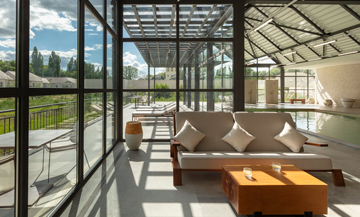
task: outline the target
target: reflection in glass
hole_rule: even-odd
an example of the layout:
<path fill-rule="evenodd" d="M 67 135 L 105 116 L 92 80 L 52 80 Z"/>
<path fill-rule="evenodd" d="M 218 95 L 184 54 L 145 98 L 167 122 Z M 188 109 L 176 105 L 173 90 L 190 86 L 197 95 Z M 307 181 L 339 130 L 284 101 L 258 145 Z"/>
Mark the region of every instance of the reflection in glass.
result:
<path fill-rule="evenodd" d="M 230 92 L 181 92 L 180 95 L 180 111 L 232 111 L 233 109 L 233 94 Z"/>
<path fill-rule="evenodd" d="M 190 42 L 182 42 L 180 45 L 180 67 L 180 88 L 187 89 L 233 89 L 233 52 L 232 43 L 228 42 L 221 43 L 219 42 L 212 43 L 208 42 L 198 42 L 194 43 Z"/>
<path fill-rule="evenodd" d="M 110 93 L 106 93 L 107 97 L 107 103 L 106 128 L 106 149 L 110 148 L 114 144 L 116 140 L 115 129 L 115 122 L 116 118 L 115 113 L 117 107 L 116 104 L 116 92 L 108 92 Z"/>
<path fill-rule="evenodd" d="M 176 38 L 176 9 L 175 5 L 123 5 L 123 18 L 125 31 L 123 33 L 124 38 Z M 141 26 L 138 24 L 141 23 Z"/>
<path fill-rule="evenodd" d="M 229 38 L 233 37 L 233 9 L 232 5 L 218 4 L 220 5 L 180 5 L 180 37 L 183 38 Z"/>
<path fill-rule="evenodd" d="M 103 18 L 104 16 L 104 0 L 89 0 L 90 2 L 99 13 Z"/>
<path fill-rule="evenodd" d="M 85 127 L 84 136 L 84 153 L 86 157 L 84 159 L 84 174 L 89 170 L 102 155 L 102 150 L 103 126 L 103 93 L 89 93 L 84 96 L 85 100 L 84 105 L 84 129 Z"/>
<path fill-rule="evenodd" d="M 103 60 L 103 27 L 91 14 L 86 8 L 85 11 L 85 25 L 96 26 L 96 32 L 92 31 L 85 31 L 85 63 L 84 67 L 85 81 L 85 88 L 103 88 L 103 79 L 104 75 Z"/>
<path fill-rule="evenodd" d="M 173 137 L 173 120 L 172 115 L 176 110 L 176 92 L 124 92 L 123 113 L 123 125 L 125 130 L 126 122 L 134 120 L 142 122 L 143 132 L 143 139 L 169 139 Z M 161 89 L 161 85 L 154 88 L 157 89 Z"/>
<path fill-rule="evenodd" d="M 117 30 L 116 15 L 116 0 L 107 0 L 107 22 L 110 27 L 115 31 Z"/>
<path fill-rule="evenodd" d="M 76 183 L 76 161 L 77 135 L 76 123 L 77 119 L 77 95 L 50 95 L 48 96 L 35 96 L 29 98 L 29 147 L 29 204 L 31 207 L 29 210 L 29 216 L 33 216 L 39 213 L 47 214 L 71 189 Z M 42 197 L 41 192 L 47 192 Z"/>
<path fill-rule="evenodd" d="M 107 31 L 107 89 L 115 89 L 117 88 L 116 77 L 117 79 L 116 62 L 116 41 Z"/>
<path fill-rule="evenodd" d="M 5 206 L 5 204 L 13 208 L 4 209 L 0 208 L 0 213 L 10 216 L 14 216 L 14 211 L 13 207 L 14 201 L 15 169 L 15 105 L 15 98 L 0 98 L 0 206 Z"/>

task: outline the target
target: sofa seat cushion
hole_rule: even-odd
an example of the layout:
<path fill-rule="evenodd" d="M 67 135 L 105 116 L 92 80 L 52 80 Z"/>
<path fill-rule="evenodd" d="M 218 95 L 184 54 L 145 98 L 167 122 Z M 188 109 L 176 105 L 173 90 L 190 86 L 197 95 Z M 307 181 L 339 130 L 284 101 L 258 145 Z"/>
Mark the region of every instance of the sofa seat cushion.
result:
<path fill-rule="evenodd" d="M 286 152 L 247 152 L 241 153 L 234 151 L 210 151 L 212 152 L 204 151 L 197 151 L 192 153 L 188 151 L 178 151 L 178 160 L 180 165 L 182 169 L 200 169 L 219 170 L 225 165 L 271 165 L 275 161 L 280 163 L 284 165 L 293 165 L 303 170 L 329 170 L 333 169 L 331 160 L 329 157 L 305 152 L 300 153 Z"/>

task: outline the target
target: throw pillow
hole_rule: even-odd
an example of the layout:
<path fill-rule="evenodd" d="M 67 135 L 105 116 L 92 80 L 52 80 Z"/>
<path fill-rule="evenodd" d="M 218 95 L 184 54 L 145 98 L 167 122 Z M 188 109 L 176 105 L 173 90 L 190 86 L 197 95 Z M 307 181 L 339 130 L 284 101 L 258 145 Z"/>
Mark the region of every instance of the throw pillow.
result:
<path fill-rule="evenodd" d="M 228 143 L 239 152 L 244 152 L 246 148 L 250 143 L 251 141 L 255 139 L 255 137 L 253 136 L 245 130 L 236 122 L 235 122 L 230 132 L 222 138 L 222 140 Z"/>
<path fill-rule="evenodd" d="M 194 127 L 186 120 L 182 128 L 177 134 L 174 138 L 176 140 L 182 144 L 185 148 L 191 152 L 195 152 L 194 151 L 196 147 L 199 143 L 205 136 L 206 135 L 199 131 Z"/>
<path fill-rule="evenodd" d="M 281 133 L 274 137 L 274 138 L 282 143 L 294 152 L 300 152 L 301 148 L 303 145 L 308 139 L 308 138 L 301 134 L 288 123 L 286 121 L 284 128 Z"/>

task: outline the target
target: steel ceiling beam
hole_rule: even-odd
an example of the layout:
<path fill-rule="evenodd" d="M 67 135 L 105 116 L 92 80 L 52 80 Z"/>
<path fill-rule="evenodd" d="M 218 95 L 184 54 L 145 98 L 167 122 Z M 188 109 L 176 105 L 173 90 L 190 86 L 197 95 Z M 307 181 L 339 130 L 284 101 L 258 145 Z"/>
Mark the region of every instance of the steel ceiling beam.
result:
<path fill-rule="evenodd" d="M 284 28 L 291 29 L 296 31 L 300 31 L 305 33 L 321 36 L 324 34 L 319 33 L 306 30 L 296 28 L 292 27 L 279 24 L 275 24 L 278 26 Z M 261 22 L 263 21 L 258 19 L 247 17 L 244 18 L 255 21 Z M 276 25 L 272 22 L 270 22 L 269 25 L 274 25 L 274 26 Z M 247 29 L 250 30 L 252 29 Z"/>
<path fill-rule="evenodd" d="M 289 8 L 291 8 L 293 10 L 300 16 L 310 24 L 321 33 L 324 35 L 326 35 L 326 34 L 322 28 L 321 28 L 317 25 L 305 15 L 301 12 L 294 6 L 290 6 Z"/>
<path fill-rule="evenodd" d="M 347 32 L 345 32 L 346 35 L 357 44 L 360 46 L 360 42 Z"/>
<path fill-rule="evenodd" d="M 278 25 L 275 20 L 271 21 L 274 23 L 275 27 L 288 37 L 292 40 L 298 45 L 301 45 L 301 43 L 287 32 L 280 27 Z M 268 18 L 270 17 L 262 11 L 262 10 L 255 6 L 253 7 L 265 17 Z M 297 55 L 304 60 L 307 60 L 301 56 L 297 51 L 296 53 Z M 293 61 L 295 61 L 295 55 L 293 55 Z"/>
<path fill-rule="evenodd" d="M 350 6 L 345 5 L 341 4 L 343 5 L 339 5 L 354 17 L 358 20 L 360 21 L 360 15 L 349 7 Z"/>
<path fill-rule="evenodd" d="M 313 4 L 338 5 L 342 4 L 351 5 L 360 5 L 360 1 L 358 0 L 302 0 L 294 3 L 295 4 Z M 245 0 L 245 3 L 252 4 L 288 4 L 289 2 L 289 0 Z"/>

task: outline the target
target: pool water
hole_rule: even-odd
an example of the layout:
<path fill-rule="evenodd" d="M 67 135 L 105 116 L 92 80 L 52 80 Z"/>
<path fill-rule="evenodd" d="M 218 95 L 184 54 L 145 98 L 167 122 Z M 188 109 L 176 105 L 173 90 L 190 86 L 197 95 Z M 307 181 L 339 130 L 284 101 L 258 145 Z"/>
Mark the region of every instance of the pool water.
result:
<path fill-rule="evenodd" d="M 360 116 L 350 116 L 338 114 L 332 114 L 328 113 L 316 112 L 296 111 L 298 112 L 289 112 L 292 116 L 298 128 L 323 135 L 355 144 L 360 145 Z"/>

